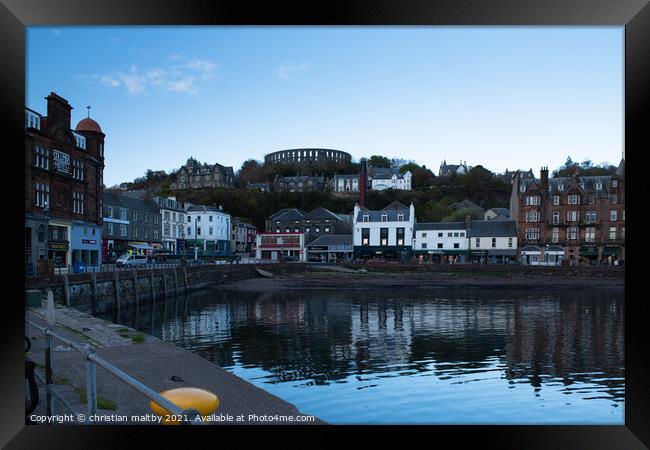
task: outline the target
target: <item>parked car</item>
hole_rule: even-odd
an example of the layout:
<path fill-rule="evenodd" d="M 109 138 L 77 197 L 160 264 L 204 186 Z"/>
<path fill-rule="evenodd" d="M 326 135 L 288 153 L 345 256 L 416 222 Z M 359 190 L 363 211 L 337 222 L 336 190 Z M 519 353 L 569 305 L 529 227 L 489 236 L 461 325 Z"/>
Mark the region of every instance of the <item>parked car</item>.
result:
<path fill-rule="evenodd" d="M 116 264 L 117 267 L 135 267 L 146 266 L 148 263 L 148 258 L 146 255 L 130 254 L 123 254 L 117 259 Z"/>

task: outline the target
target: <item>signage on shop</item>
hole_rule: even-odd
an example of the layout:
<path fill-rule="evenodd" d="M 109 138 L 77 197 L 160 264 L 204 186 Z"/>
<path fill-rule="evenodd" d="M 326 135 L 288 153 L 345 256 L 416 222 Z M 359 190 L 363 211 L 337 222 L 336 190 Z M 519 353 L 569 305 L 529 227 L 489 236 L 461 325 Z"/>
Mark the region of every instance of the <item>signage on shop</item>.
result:
<path fill-rule="evenodd" d="M 97 242 L 96 240 L 86 239 L 82 239 L 82 243 L 85 244 L 96 244 Z"/>
<path fill-rule="evenodd" d="M 67 251 L 68 249 L 68 242 L 49 242 L 47 247 L 51 250 L 62 250 Z"/>
<path fill-rule="evenodd" d="M 70 174 L 70 155 L 64 153 L 54 149 L 52 153 L 54 166 L 57 171 Z"/>

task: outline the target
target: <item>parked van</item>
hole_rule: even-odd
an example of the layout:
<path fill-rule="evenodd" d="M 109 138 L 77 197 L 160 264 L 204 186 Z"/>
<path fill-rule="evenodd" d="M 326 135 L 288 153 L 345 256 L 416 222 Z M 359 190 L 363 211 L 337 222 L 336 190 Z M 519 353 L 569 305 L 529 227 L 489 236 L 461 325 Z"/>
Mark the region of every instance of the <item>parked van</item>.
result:
<path fill-rule="evenodd" d="M 146 266 L 148 262 L 148 258 L 146 255 L 130 254 L 123 254 L 117 259 L 116 264 L 119 267 L 131 267 Z"/>

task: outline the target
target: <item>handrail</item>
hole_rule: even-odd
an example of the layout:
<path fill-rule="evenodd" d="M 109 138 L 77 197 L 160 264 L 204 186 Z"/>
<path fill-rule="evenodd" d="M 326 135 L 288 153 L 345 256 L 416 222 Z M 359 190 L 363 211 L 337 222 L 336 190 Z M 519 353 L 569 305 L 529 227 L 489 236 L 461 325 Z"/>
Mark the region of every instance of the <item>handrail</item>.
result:
<path fill-rule="evenodd" d="M 42 332 L 48 337 L 47 342 L 48 347 L 46 351 L 46 371 L 51 371 L 51 359 L 50 338 L 54 338 L 83 354 L 87 362 L 87 399 L 89 416 L 96 413 L 97 405 L 95 364 L 103 367 L 106 371 L 159 405 L 171 414 L 187 418 L 190 424 L 203 424 L 200 416 L 195 409 L 183 409 L 158 393 L 96 354 L 95 348 L 88 344 L 80 344 L 70 340 L 56 333 L 49 327 L 43 327 L 25 319 L 26 324 Z M 48 393 L 48 413 L 53 414 L 50 391 L 51 381 L 51 374 L 46 374 L 46 379 L 50 380 L 46 385 Z"/>

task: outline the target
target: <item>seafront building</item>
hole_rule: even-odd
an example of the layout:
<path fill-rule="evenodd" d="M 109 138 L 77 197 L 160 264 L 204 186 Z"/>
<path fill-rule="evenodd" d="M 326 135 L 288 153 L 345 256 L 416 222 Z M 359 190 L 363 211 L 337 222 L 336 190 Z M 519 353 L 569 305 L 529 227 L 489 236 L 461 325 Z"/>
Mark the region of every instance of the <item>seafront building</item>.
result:
<path fill-rule="evenodd" d="M 625 162 L 623 158 L 614 175 L 596 176 L 581 176 L 577 170 L 571 176 L 548 178 L 548 167 L 541 168 L 539 179 L 526 177 L 517 172 L 513 180 L 510 205 L 511 218 L 517 221 L 519 247 L 518 257 L 524 264 L 561 264 L 564 260 L 571 264 L 608 264 L 625 258 Z"/>
<path fill-rule="evenodd" d="M 411 255 L 412 251 L 415 220 L 415 209 L 413 204 L 407 207 L 399 202 L 394 202 L 381 210 L 371 210 L 355 205 L 353 215 L 353 251 L 355 259 L 371 259 L 375 258 L 394 259 L 405 263 Z"/>
<path fill-rule="evenodd" d="M 171 190 L 194 188 L 203 188 L 207 187 L 216 188 L 232 188 L 234 185 L 234 172 L 232 166 L 224 166 L 217 163 L 213 164 L 201 163 L 193 158 L 189 158 L 186 164 L 179 169 L 177 175 L 177 181 L 170 186 Z"/>
<path fill-rule="evenodd" d="M 195 252 L 199 255 L 214 256 L 230 256 L 232 252 L 231 249 L 231 217 L 228 213 L 224 212 L 222 207 L 199 205 L 191 205 L 186 210 L 185 239 L 185 252 Z"/>
<path fill-rule="evenodd" d="M 95 268 L 102 264 L 101 246 L 103 177 L 105 136 L 99 124 L 89 116 L 79 121 L 74 129 L 71 128 L 71 112 L 73 108 L 66 99 L 53 92 L 45 98 L 47 102 L 47 115 L 25 107 L 25 269 L 27 276 L 51 273 L 55 267 L 59 272 L 68 271 L 79 265 Z"/>

